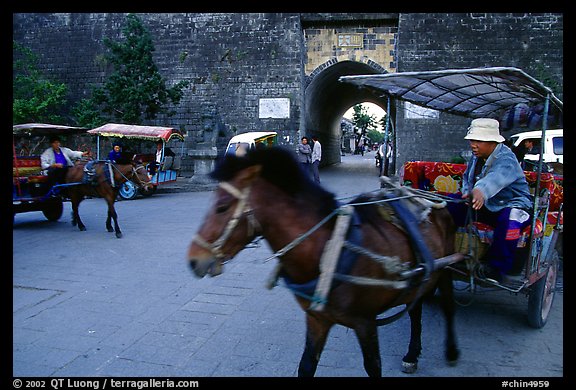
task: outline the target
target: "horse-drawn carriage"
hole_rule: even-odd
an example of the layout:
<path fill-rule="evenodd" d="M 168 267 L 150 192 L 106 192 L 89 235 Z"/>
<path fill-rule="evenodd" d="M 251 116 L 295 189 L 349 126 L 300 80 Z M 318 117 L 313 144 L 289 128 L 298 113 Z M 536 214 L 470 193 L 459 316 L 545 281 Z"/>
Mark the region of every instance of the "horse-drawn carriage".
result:
<path fill-rule="evenodd" d="M 41 140 L 53 135 L 64 136 L 77 135 L 86 132 L 84 128 L 60 125 L 36 123 L 13 125 L 13 217 L 18 213 L 34 211 L 41 211 L 48 220 L 55 221 L 59 219 L 63 212 L 63 200 L 60 191 L 65 185 L 51 185 L 48 180 L 48 176 L 44 174 L 41 164 L 40 155 L 34 150 L 30 151 L 28 145 L 22 142 L 23 139 L 28 139 L 39 136 Z"/>
<path fill-rule="evenodd" d="M 541 145 L 543 145 L 548 127 L 561 126 L 563 105 L 545 85 L 518 69 L 499 67 L 439 71 L 415 72 L 362 76 L 345 76 L 339 80 L 427 108 L 471 118 L 486 117 L 502 120 L 513 116 L 516 107 L 528 108 L 531 112 L 525 113 L 526 117 L 535 118 L 533 124 L 541 130 Z M 533 197 L 533 206 L 530 225 L 521 232 L 511 277 L 499 282 L 477 272 L 483 255 L 492 241 L 493 228 L 471 219 L 458 229 L 456 246 L 457 250 L 467 255 L 465 261 L 451 266 L 457 279 L 467 283 L 467 289 L 474 293 L 481 285 L 528 295 L 528 323 L 537 329 L 545 325 L 554 298 L 559 267 L 559 239 L 563 230 L 563 176 L 542 172 L 543 154 L 541 150 L 538 159 L 538 166 L 535 171 L 525 172 Z M 402 184 L 413 188 L 442 196 L 449 202 L 461 195 L 461 184 L 466 165 L 442 162 L 410 161 L 402 167 L 400 177 Z M 513 123 L 508 122 L 504 130 L 514 130 Z"/>
<path fill-rule="evenodd" d="M 176 181 L 180 169 L 182 154 L 170 153 L 167 143 L 173 140 L 177 140 L 182 141 L 183 148 L 184 135 L 176 129 L 168 127 L 119 124 L 110 123 L 94 129 L 86 131 L 89 134 L 97 136 L 97 158 L 100 158 L 100 150 L 101 138 L 107 138 L 154 142 L 156 144 L 161 144 L 161 159 L 157 170 L 152 167 L 156 161 L 156 152 L 150 153 L 134 153 L 129 157 L 145 164 L 151 176 L 150 181 L 152 185 L 149 189 L 138 188 L 132 181 L 126 181 L 119 192 L 119 196 L 124 199 L 134 199 L 139 193 L 145 196 L 151 196 L 156 190 L 158 185 Z"/>
<path fill-rule="evenodd" d="M 282 280 L 306 314 L 306 342 L 298 370 L 300 376 L 314 375 L 330 329 L 336 323 L 354 330 L 361 346 L 366 372 L 371 376 L 381 376 L 381 360 L 378 343 L 377 327 L 388 323 L 408 312 L 411 323 L 410 344 L 402 362 L 403 372 L 415 372 L 421 350 L 422 303 L 425 296 L 438 288 L 440 292 L 441 306 L 446 322 L 445 359 L 454 364 L 460 356 L 454 329 L 453 278 L 468 282 L 473 292 L 477 283 L 529 294 L 528 317 L 530 325 L 539 328 L 545 324 L 554 298 L 558 266 L 556 243 L 563 227 L 561 199 L 555 212 L 550 210 L 550 188 L 543 188 L 549 182 L 540 169 L 535 172 L 531 228 L 527 232 L 520 277 L 511 285 L 480 278 L 474 271 L 479 261 L 479 242 L 485 232 L 471 222 L 458 236 L 447 204 L 452 198 L 437 191 L 423 191 L 419 186 L 433 178 L 417 171 L 411 186 L 405 186 L 381 176 L 382 189 L 363 194 L 344 204 L 302 172 L 292 151 L 280 148 L 262 148 L 241 157 L 229 156 L 218 165 L 212 175 L 220 182 L 212 206 L 189 247 L 188 259 L 195 276 L 217 276 L 223 272 L 224 264 L 255 239 L 261 237 L 267 241 L 278 263 L 270 279 L 269 288 Z M 496 118 L 521 103 L 533 108 L 539 104 L 544 138 L 550 114 L 561 117 L 563 105 L 546 86 L 520 70 L 513 68 L 471 69 L 341 77 L 340 81 L 347 82 L 428 108 L 475 118 L 480 117 Z M 402 310 L 379 318 L 388 310 L 403 306 Z M 443 169 L 459 169 L 463 167 L 442 165 Z"/>
<path fill-rule="evenodd" d="M 119 190 L 126 181 L 135 182 L 137 187 L 145 190 L 150 187 L 150 178 L 146 172 L 144 166 L 135 162 L 115 163 L 105 160 L 93 160 L 90 155 L 69 162 L 75 164 L 65 168 L 63 177 L 50 177 L 49 168 L 42 166 L 41 156 L 35 154 L 35 147 L 31 149 L 22 140 L 40 137 L 39 145 L 46 142 L 46 136 L 79 135 L 87 133 L 84 128 L 47 124 L 32 123 L 13 126 L 13 220 L 17 213 L 36 211 L 41 211 L 48 220 L 57 221 L 63 215 L 63 201 L 70 201 L 72 206 L 72 224 L 83 230 L 87 229 L 81 220 L 78 211 L 79 204 L 86 197 L 100 197 L 105 199 L 108 205 L 106 227 L 109 232 L 114 232 L 119 239 L 122 235 L 117 220 L 117 214 L 114 206 Z"/>

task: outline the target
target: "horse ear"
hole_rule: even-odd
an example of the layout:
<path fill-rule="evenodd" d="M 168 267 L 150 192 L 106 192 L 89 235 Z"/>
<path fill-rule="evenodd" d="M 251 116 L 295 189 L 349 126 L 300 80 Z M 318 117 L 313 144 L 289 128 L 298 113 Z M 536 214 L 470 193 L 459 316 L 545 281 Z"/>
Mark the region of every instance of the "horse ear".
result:
<path fill-rule="evenodd" d="M 241 184 L 245 184 L 247 185 L 252 183 L 260 174 L 262 170 L 262 166 L 260 165 L 253 165 L 241 170 L 237 176 L 237 178 Z"/>

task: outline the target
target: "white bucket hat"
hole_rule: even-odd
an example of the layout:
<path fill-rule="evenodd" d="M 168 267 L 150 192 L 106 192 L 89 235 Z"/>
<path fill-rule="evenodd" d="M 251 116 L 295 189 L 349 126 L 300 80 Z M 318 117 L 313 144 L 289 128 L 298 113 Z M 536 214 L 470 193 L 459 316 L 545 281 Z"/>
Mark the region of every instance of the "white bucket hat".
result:
<path fill-rule="evenodd" d="M 500 135 L 499 128 L 499 123 L 497 120 L 489 118 L 477 118 L 479 119 L 474 119 L 468 129 L 467 135 L 463 138 L 468 140 L 487 141 L 494 141 L 500 143 L 506 140 L 504 137 Z"/>

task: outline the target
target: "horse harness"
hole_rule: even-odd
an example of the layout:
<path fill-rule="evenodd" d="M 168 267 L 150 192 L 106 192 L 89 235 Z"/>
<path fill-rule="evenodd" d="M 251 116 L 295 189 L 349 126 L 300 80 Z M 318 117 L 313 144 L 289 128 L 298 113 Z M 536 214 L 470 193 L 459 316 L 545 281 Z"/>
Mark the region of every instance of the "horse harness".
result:
<path fill-rule="evenodd" d="M 388 220 L 406 232 L 414 245 L 416 257 L 419 261 L 419 265 L 412 269 L 397 257 L 379 255 L 361 246 L 362 238 L 359 217 L 354 207 L 359 204 L 345 204 L 336 209 L 311 229 L 269 257 L 266 261 L 283 255 L 298 245 L 324 224 L 335 216 L 337 217 L 334 230 L 324 249 L 320 262 L 320 274 L 318 278 L 303 284 L 293 283 L 288 276 L 283 273 L 281 263 L 277 264 L 267 284 L 267 288 L 273 288 L 277 283 L 278 279 L 282 278 L 287 287 L 295 294 L 311 301 L 310 310 L 319 311 L 324 309 L 330 291 L 335 285 L 344 282 L 403 290 L 406 294 L 410 287 L 418 287 L 420 297 L 423 287 L 434 269 L 434 259 L 429 251 L 417 226 L 419 222 L 414 214 L 415 210 L 413 206 L 408 207 L 400 200 L 417 196 L 413 194 L 405 195 L 410 189 L 401 188 L 405 196 L 394 197 L 390 191 L 382 191 L 383 195 L 372 203 L 388 203 L 392 210 L 384 211 Z M 218 186 L 239 200 L 232 216 L 220 236 L 213 243 L 209 243 L 198 234 L 194 237 L 192 241 L 210 252 L 216 259 L 224 263 L 230 258 L 221 250 L 243 216 L 247 217 L 248 237 L 261 231 L 261 227 L 254 215 L 254 211 L 249 202 L 250 186 L 240 190 L 228 182 L 220 182 Z M 364 255 L 381 264 L 388 273 L 398 276 L 395 280 L 386 280 L 355 276 L 348 274 L 359 255 Z M 420 221 L 427 216 L 431 207 L 440 208 L 445 206 L 444 201 L 440 204 L 425 200 L 417 200 L 420 205 L 417 209 L 421 211 Z M 411 308 L 411 306 L 387 318 L 378 319 L 378 325 L 383 325 L 398 319 Z M 389 187 L 391 183 L 383 183 Z"/>
<path fill-rule="evenodd" d="M 82 180 L 82 184 L 87 184 L 98 185 L 97 181 L 96 168 L 94 165 L 98 163 L 103 163 L 105 166 L 104 171 L 106 180 L 110 181 L 111 186 L 115 188 L 117 186 L 114 179 L 114 169 L 123 177 L 127 180 L 126 181 L 130 180 L 127 176 L 123 174 L 113 162 L 109 160 L 94 160 L 87 162 L 83 169 L 84 174 Z M 141 169 L 146 169 L 142 164 L 137 167 L 132 166 L 130 178 L 136 177 L 138 182 L 136 184 L 140 187 L 144 186 L 144 184 L 138 176 L 137 171 Z"/>

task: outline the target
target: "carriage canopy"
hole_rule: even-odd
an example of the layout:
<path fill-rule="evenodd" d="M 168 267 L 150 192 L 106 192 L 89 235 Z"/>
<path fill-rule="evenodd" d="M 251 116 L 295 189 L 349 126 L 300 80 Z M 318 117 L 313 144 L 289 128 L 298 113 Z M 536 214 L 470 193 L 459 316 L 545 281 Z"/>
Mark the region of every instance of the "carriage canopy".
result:
<path fill-rule="evenodd" d="M 509 67 L 489 67 L 485 68 L 457 69 L 433 71 L 390 73 L 386 74 L 344 76 L 340 77 L 339 81 L 350 83 L 431 109 L 474 118 L 487 117 L 499 120 L 505 129 L 513 128 L 512 124 L 505 125 L 508 117 L 512 117 L 515 125 L 530 125 L 529 121 L 532 120 L 532 128 L 536 129 L 542 126 L 542 118 L 544 110 L 544 101 L 549 98 L 548 128 L 562 126 L 563 102 L 556 97 L 549 88 L 520 69 Z"/>
<path fill-rule="evenodd" d="M 40 123 L 27 123 L 25 124 L 13 125 L 13 135 L 32 136 L 32 135 L 43 136 L 59 135 L 74 134 L 82 133 L 86 132 L 86 129 L 82 127 L 77 127 L 61 125 L 50 124 Z"/>
<path fill-rule="evenodd" d="M 178 130 L 174 128 L 157 126 L 148 126 L 121 124 L 109 123 L 99 127 L 88 131 L 89 134 L 108 137 L 130 138 L 157 141 L 162 140 L 165 142 L 175 139 L 184 140 L 184 135 Z"/>

